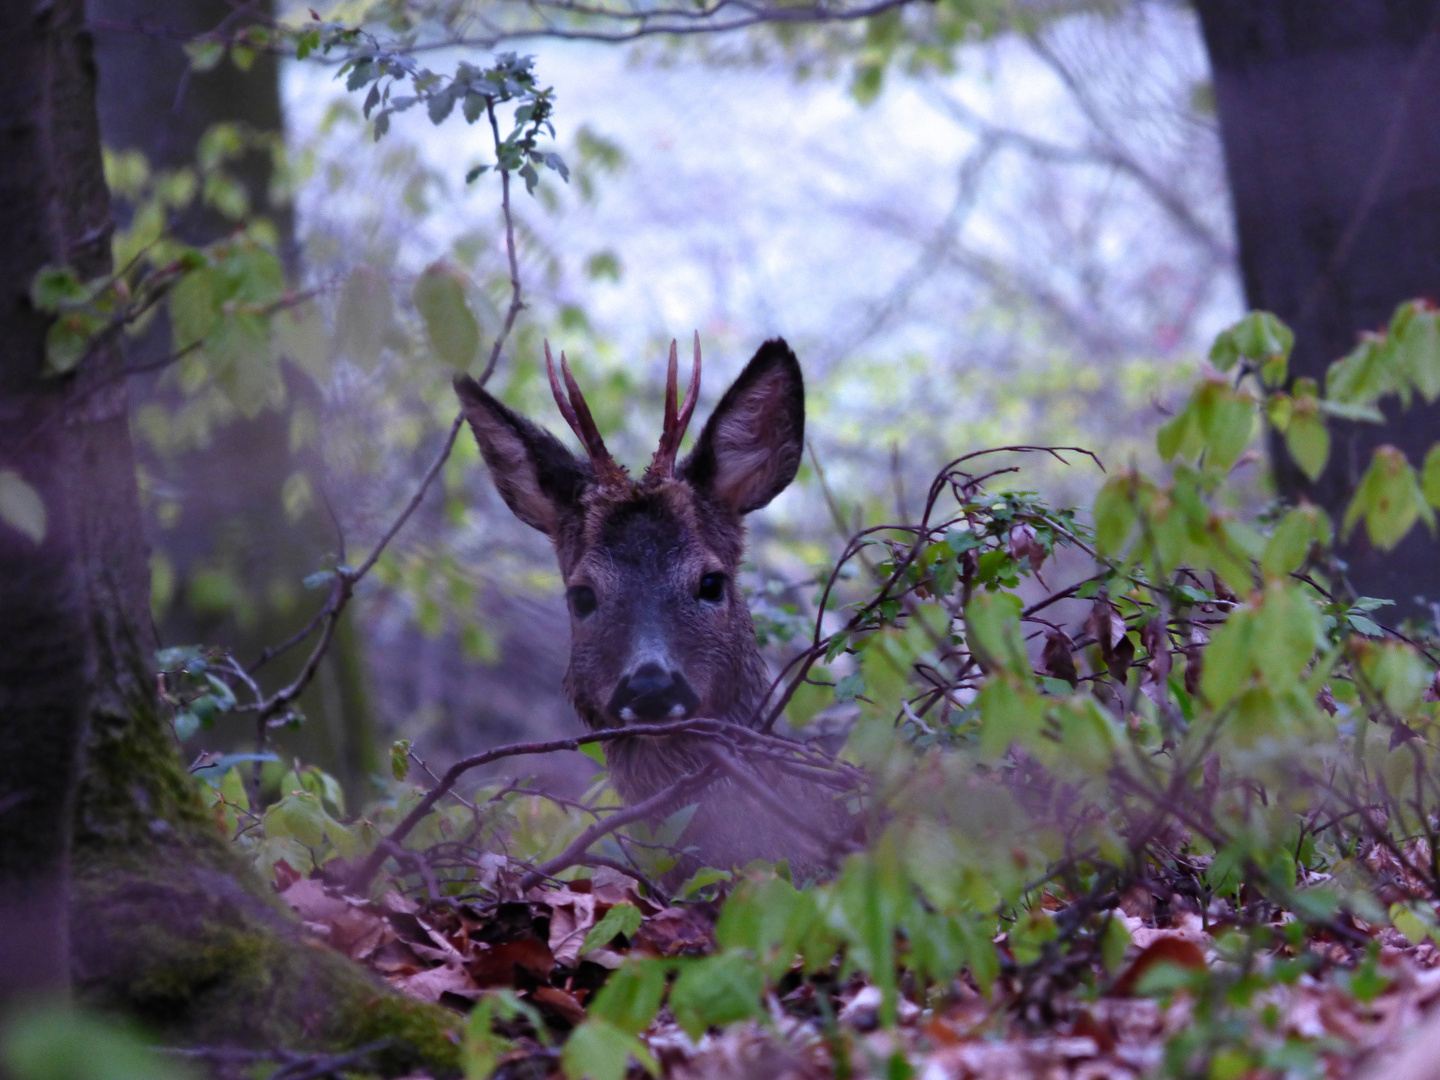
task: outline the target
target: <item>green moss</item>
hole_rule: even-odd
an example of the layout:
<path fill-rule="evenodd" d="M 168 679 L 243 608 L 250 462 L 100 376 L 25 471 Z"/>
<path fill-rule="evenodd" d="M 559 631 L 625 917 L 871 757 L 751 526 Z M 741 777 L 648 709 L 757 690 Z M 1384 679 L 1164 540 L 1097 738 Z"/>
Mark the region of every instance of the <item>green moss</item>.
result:
<path fill-rule="evenodd" d="M 153 684 L 143 667 L 116 660 L 111 684 L 92 709 L 75 820 L 71 916 L 72 965 L 76 996 L 91 1006 L 141 1021 L 164 1041 L 180 1045 L 227 1045 L 341 1052 L 387 1037 L 395 1042 L 380 1062 L 387 1073 L 399 1074 L 419 1066 L 440 1077 L 459 1071 L 458 1018 L 451 1011 L 399 996 L 354 962 L 306 937 L 289 909 L 224 840 L 179 757 L 173 736 L 153 696 Z M 145 655 L 133 641 L 122 660 Z"/>
<path fill-rule="evenodd" d="M 458 1034 L 459 1018 L 447 1010 L 415 1000 L 392 995 L 361 994 L 352 999 L 349 1008 L 336 1013 L 339 1030 L 357 1046 L 383 1038 L 393 1039 L 394 1047 L 383 1055 L 381 1062 L 387 1072 L 404 1073 L 421 1066 L 437 1076 L 455 1075 L 461 1071 L 460 1044 Z"/>
<path fill-rule="evenodd" d="M 84 860 L 76 875 L 71 919 L 77 994 L 92 1007 L 137 1018 L 164 1040 L 179 1044 L 227 1045 L 341 1051 L 387 1037 L 396 1043 L 380 1060 L 385 1072 L 399 1074 L 419 1066 L 439 1076 L 458 1071 L 457 1018 L 453 1012 L 396 995 L 354 962 L 304 936 L 292 915 L 270 888 L 240 862 L 213 831 L 176 832 L 137 851 L 113 851 Z"/>
<path fill-rule="evenodd" d="M 127 715 L 118 717 L 100 709 L 92 714 L 75 816 L 74 844 L 79 860 L 97 848 L 126 849 L 145 846 L 173 831 L 207 827 L 211 820 L 192 780 L 180 762 L 173 736 L 152 701 L 136 702 Z"/>

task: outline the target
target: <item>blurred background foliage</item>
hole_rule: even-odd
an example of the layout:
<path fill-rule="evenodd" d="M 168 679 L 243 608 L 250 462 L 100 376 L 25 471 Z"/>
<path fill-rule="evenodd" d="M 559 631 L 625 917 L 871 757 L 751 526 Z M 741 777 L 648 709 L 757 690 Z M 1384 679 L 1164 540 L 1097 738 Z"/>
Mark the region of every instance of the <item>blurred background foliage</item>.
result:
<path fill-rule="evenodd" d="M 809 455 L 795 488 L 751 522 L 750 590 L 762 636 L 780 661 L 813 584 L 855 526 L 913 517 L 938 465 L 972 448 L 1021 443 L 1086 445 L 1108 465 L 1157 465 L 1150 432 L 1178 408 L 1212 336 L 1242 309 L 1218 138 L 1197 21 L 1184 6 L 1153 0 L 1042 5 L 944 0 L 822 26 L 768 24 L 722 36 L 638 37 L 635 44 L 527 39 L 540 87 L 556 87 L 553 146 L 569 166 L 512 199 L 525 306 L 498 364 L 492 390 L 543 425 L 558 426 L 539 362 L 543 337 L 570 355 L 605 436 L 622 461 L 642 462 L 658 435 L 665 346 L 698 327 L 706 354 L 702 415 L 762 338 L 784 333 L 806 367 Z M 397 112 L 381 139 L 363 92 L 335 78 L 336 57 L 284 58 L 253 13 L 304 28 L 310 8 L 164 0 L 94 0 L 108 177 L 124 211 L 116 264 L 153 257 L 169 243 L 210 244 L 210 261 L 132 341 L 132 363 L 151 363 L 134 411 L 154 553 L 154 612 L 165 643 L 222 645 L 247 665 L 308 621 L 323 600 L 323 570 L 370 546 L 406 501 L 453 419 L 452 374 L 481 368 L 509 304 L 510 279 L 493 172 L 467 183 L 467 171 L 492 159 L 484 126 Z M 418 514 L 366 581 L 314 683 L 276 733 L 281 754 L 317 763 L 359 794 L 378 771 L 380 741 L 405 736 L 433 766 L 489 744 L 571 730 L 576 723 L 559 690 L 568 629 L 549 545 L 505 511 L 466 432 Z M 519 4 L 383 0 L 326 5 L 312 14 L 411 43 L 423 64 L 443 70 L 529 25 Z M 990 484 L 1040 490 L 1059 504 L 1088 501 L 1105 477 L 1097 469 L 1037 461 Z M 422 311 L 427 288 L 460 290 L 476 323 L 447 334 Z M 183 731 L 196 751 L 253 749 L 243 719 Z M 259 672 L 267 691 L 294 677 L 303 649 Z M 1269 483 L 1255 463 L 1232 497 L 1259 506 Z M 572 26 L 580 36 L 615 33 L 613 19 Z"/>

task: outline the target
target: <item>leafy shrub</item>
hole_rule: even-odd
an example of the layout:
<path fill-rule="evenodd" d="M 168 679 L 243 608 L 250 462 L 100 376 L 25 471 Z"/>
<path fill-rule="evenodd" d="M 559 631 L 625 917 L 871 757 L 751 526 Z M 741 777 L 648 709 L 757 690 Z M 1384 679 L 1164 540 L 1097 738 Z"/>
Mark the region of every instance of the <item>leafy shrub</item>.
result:
<path fill-rule="evenodd" d="M 1050 507 L 1034 492 L 989 489 L 1019 454 L 1080 455 L 1070 448 L 1013 447 L 960 457 L 938 473 L 919 522 L 867 528 L 852 538 L 813 599 L 810 644 L 796 655 L 756 720 L 808 725 L 820 714 L 849 725 L 837 768 L 856 781 L 848 797 L 871 838 L 824 881 L 792 882 L 785 866 L 705 869 L 676 894 L 723 900 L 710 956 L 629 958 L 598 993 L 560 1056 L 568 1076 L 620 1077 L 630 1059 L 655 1067 L 641 1036 L 664 1002 L 687 1035 L 767 1015 L 769 995 L 861 977 L 879 990 L 878 1023 L 893 1026 L 903 1006 L 935 1006 L 962 982 L 1040 1022 L 1053 1013 L 1056 993 L 1114 991 L 1131 940 L 1116 905 L 1138 891 L 1217 926 L 1211 966 L 1160 965 L 1122 977 L 1131 990 L 1191 997 L 1195 1022 L 1171 1038 L 1166 1064 L 1177 1075 L 1314 1062 L 1315 1048 L 1273 1035 L 1253 1010 L 1270 988 L 1318 968 L 1318 941 L 1348 947 L 1348 992 L 1361 997 L 1383 984 L 1367 927 L 1389 924 L 1413 943 L 1440 934 L 1435 628 L 1383 626 L 1384 602 L 1351 594 L 1326 513 L 1308 504 L 1275 508 L 1251 522 L 1224 511 L 1229 472 L 1266 422 L 1276 427 L 1308 473 L 1324 467 L 1328 417 L 1376 419 L 1379 397 L 1440 391 L 1440 339 L 1433 310 L 1408 303 L 1390 329 L 1333 366 L 1324 398 L 1302 379 L 1285 389 L 1290 332 L 1271 315 L 1253 314 L 1223 334 L 1187 404 L 1157 435 L 1170 476 L 1112 471 L 1088 513 Z M 610 832 L 588 823 L 617 806 L 602 781 L 577 804 L 506 785 L 443 808 L 436 794 L 406 783 L 414 755 L 398 744 L 392 804 L 346 824 L 338 793 L 317 771 L 286 772 L 268 809 L 252 809 L 239 771 L 224 772 L 213 788 L 218 818 L 267 872 L 279 863 L 341 880 L 368 856 L 372 872 L 393 853 L 391 886 L 488 904 L 517 895 L 539 864 L 550 877 L 623 864 L 651 891 L 672 867 L 685 816 Z M 1440 506 L 1440 443 L 1418 471 L 1393 447 L 1379 448 L 1341 527 L 1365 526 L 1376 546 L 1392 547 Z M 495 1062 L 496 1046 L 476 1033 L 478 1061 Z M 635 931 L 603 923 L 595 941 Z M 467 766 L 462 762 L 438 788 L 448 794 Z M 602 742 L 600 735 L 567 741 L 566 750 Z M 202 669 L 200 691 L 218 693 Z"/>

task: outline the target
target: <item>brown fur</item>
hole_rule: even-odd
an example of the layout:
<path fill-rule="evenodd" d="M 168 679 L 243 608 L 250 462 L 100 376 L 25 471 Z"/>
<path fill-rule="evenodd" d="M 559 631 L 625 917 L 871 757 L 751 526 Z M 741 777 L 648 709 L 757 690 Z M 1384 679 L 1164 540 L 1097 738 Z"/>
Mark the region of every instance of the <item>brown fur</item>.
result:
<path fill-rule="evenodd" d="M 505 407 L 470 380 L 457 380 L 456 389 L 500 492 L 517 516 L 550 535 L 572 604 L 572 651 L 564 685 L 584 723 L 594 729 L 625 725 L 613 706 L 645 662 L 675 674 L 689 692 L 664 718 L 707 717 L 753 726 L 769 681 L 748 608 L 735 579 L 744 550 L 743 514 L 763 506 L 788 485 L 797 470 L 803 444 L 804 392 L 798 362 L 782 340 L 766 342 L 722 399 L 687 458 L 671 472 L 618 481 L 606 462 L 606 483 L 596 482 L 595 462 L 574 458 L 555 438 Z M 790 859 L 803 874 L 818 871 L 826 859 L 821 845 L 778 818 L 763 802 L 726 779 L 713 781 L 702 794 L 681 844 L 698 846 L 700 863 L 725 867 L 756 859 Z M 691 737 L 613 741 L 606 746 L 614 783 L 627 803 L 646 799 L 712 759 L 711 745 Z M 826 790 L 763 769 L 765 786 L 792 812 L 821 826 L 843 816 Z M 702 578 L 724 575 L 723 597 L 706 599 Z M 594 612 L 584 613 L 585 589 L 593 590 Z"/>

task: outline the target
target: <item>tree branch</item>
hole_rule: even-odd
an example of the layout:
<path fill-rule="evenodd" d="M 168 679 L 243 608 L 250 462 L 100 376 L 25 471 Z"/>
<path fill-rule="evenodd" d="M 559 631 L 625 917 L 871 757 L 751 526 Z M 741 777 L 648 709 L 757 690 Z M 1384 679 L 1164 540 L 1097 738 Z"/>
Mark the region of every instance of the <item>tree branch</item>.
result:
<path fill-rule="evenodd" d="M 588 848 L 599 839 L 626 824 L 647 818 L 662 811 L 702 784 L 712 772 L 712 768 L 706 767 L 684 776 L 673 784 L 641 802 L 620 810 L 587 828 L 557 856 L 528 872 L 521 880 L 518 887 L 522 894 L 545 878 L 550 877 L 582 861 Z"/>

